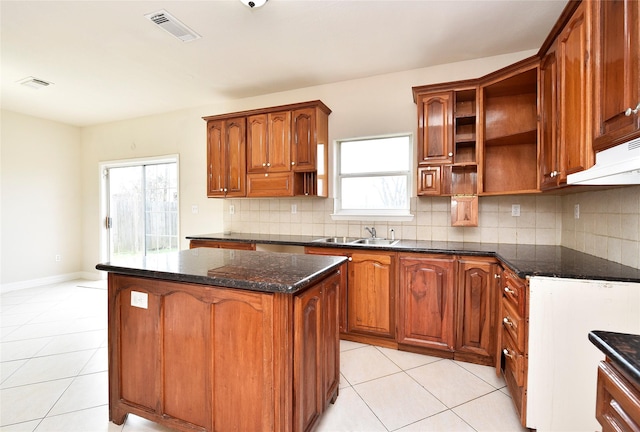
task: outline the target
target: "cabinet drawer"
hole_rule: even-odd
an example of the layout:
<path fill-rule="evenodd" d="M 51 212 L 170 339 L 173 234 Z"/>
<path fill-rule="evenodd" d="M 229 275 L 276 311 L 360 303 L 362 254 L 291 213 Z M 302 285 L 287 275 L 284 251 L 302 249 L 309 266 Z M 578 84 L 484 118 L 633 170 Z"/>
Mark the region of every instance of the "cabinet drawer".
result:
<path fill-rule="evenodd" d="M 524 341 L 525 331 L 523 320 L 521 316 L 514 308 L 510 301 L 505 298 L 503 298 L 500 318 L 502 322 L 503 329 L 509 334 L 516 343 L 517 350 L 524 353 Z"/>
<path fill-rule="evenodd" d="M 265 197 L 288 196 L 293 196 L 293 175 L 290 173 L 269 173 L 265 174 L 253 174 L 247 175 L 247 197 Z"/>
<path fill-rule="evenodd" d="M 502 342 L 502 354 L 504 357 L 504 373 L 512 375 L 518 387 L 524 386 L 525 358 L 521 351 L 508 333 L 503 333 Z"/>
<path fill-rule="evenodd" d="M 503 295 L 503 298 L 507 300 L 520 315 L 524 317 L 524 307 L 525 303 L 524 298 L 525 290 L 525 286 L 519 278 L 509 271 L 505 270 L 503 274 L 504 279 L 501 290 Z"/>
<path fill-rule="evenodd" d="M 605 362 L 601 362 L 598 369 L 597 390 L 596 417 L 599 423 L 603 426 L 603 430 L 622 430 L 635 431 L 640 430 L 640 390 L 632 385 L 611 363 Z"/>

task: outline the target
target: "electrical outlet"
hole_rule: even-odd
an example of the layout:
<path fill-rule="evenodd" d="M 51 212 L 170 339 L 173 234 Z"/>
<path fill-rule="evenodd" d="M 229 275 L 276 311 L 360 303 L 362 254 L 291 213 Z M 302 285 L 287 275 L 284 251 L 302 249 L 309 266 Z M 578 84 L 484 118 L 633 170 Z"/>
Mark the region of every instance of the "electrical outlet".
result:
<path fill-rule="evenodd" d="M 291 207 L 291 214 L 296 214 L 297 212 L 297 206 L 296 204 L 292 204 Z"/>
<path fill-rule="evenodd" d="M 515 217 L 519 217 L 520 215 L 520 205 L 518 204 L 513 204 L 512 207 L 511 215 Z"/>
<path fill-rule="evenodd" d="M 55 256 L 55 260 L 56 262 L 60 262 L 62 259 L 61 255 L 60 254 L 56 254 Z"/>
<path fill-rule="evenodd" d="M 143 292 L 131 291 L 131 306 L 138 307 L 136 308 L 148 309 L 148 294 Z"/>
<path fill-rule="evenodd" d="M 579 204 L 575 204 L 574 207 L 574 219 L 579 219 L 580 217 L 580 206 Z"/>
<path fill-rule="evenodd" d="M 199 210 L 198 205 L 193 204 L 191 208 L 192 214 L 198 214 L 199 212 Z"/>
<path fill-rule="evenodd" d="M 229 207 L 229 214 L 234 215 L 235 213 L 235 207 L 232 203 Z"/>

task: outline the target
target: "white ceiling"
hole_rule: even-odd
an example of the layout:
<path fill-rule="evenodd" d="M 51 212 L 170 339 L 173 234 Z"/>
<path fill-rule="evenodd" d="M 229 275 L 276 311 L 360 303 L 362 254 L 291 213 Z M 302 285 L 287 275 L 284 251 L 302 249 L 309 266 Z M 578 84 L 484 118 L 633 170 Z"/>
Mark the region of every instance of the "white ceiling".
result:
<path fill-rule="evenodd" d="M 479 0 L 349 1 L 271 0 L 261 9 L 250 9 L 238 0 L 197 1 L 2 1 L 0 3 L 2 108 L 73 125 L 83 126 L 217 103 L 223 101 L 459 61 L 539 48 L 566 4 L 567 0 Z M 163 8 L 201 35 L 200 40 L 181 42 L 143 16 Z M 52 82 L 52 86 L 35 91 L 16 82 L 29 76 Z"/>

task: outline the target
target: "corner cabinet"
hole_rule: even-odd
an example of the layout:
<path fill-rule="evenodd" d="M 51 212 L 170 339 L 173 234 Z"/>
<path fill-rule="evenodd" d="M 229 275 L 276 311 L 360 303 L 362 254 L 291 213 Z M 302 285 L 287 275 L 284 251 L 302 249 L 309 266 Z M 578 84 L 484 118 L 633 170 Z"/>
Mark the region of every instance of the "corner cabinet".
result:
<path fill-rule="evenodd" d="M 348 257 L 345 287 L 342 291 L 340 305 L 340 332 L 343 339 L 391 347 L 396 347 L 396 267 L 397 253 L 393 252 L 341 248 L 337 249 L 320 247 L 306 247 L 304 253 L 322 255 L 343 256 Z"/>
<path fill-rule="evenodd" d="M 319 100 L 303 103 L 204 117 L 207 122 L 209 142 L 208 158 L 209 174 L 208 197 L 247 197 L 328 196 L 328 116 L 332 111 Z M 225 125 L 232 120 L 244 123 L 243 129 L 232 130 L 232 135 L 227 137 Z M 227 157 L 225 145 L 231 145 L 231 151 Z M 235 191 L 240 182 L 243 191 Z M 234 155 L 236 150 L 242 154 Z"/>
<path fill-rule="evenodd" d="M 640 2 L 636 0 L 611 0 L 609 1 L 588 1 L 592 10 L 593 36 L 594 101 L 593 105 L 594 139 L 593 146 L 594 150 L 602 150 L 640 136 Z"/>
<path fill-rule="evenodd" d="M 246 137 L 246 122 L 244 117 L 219 120 L 212 120 L 207 122 L 207 197 L 242 197 L 246 195 Z"/>

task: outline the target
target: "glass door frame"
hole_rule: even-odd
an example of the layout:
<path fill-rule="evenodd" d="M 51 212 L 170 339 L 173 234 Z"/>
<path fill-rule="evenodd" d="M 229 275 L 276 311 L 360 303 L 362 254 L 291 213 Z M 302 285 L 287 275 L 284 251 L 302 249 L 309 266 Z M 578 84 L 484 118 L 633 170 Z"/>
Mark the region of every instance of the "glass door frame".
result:
<path fill-rule="evenodd" d="M 180 229 L 180 167 L 178 154 L 120 160 L 104 161 L 99 163 L 100 200 L 100 217 L 99 221 L 100 233 L 100 262 L 107 262 L 110 258 L 110 240 L 109 231 L 106 226 L 106 220 L 109 214 L 109 185 L 106 173 L 108 169 L 115 168 L 146 165 L 154 165 L 166 163 L 176 163 L 176 170 L 178 185 L 178 201 L 177 224 L 178 247 L 179 249 Z"/>

